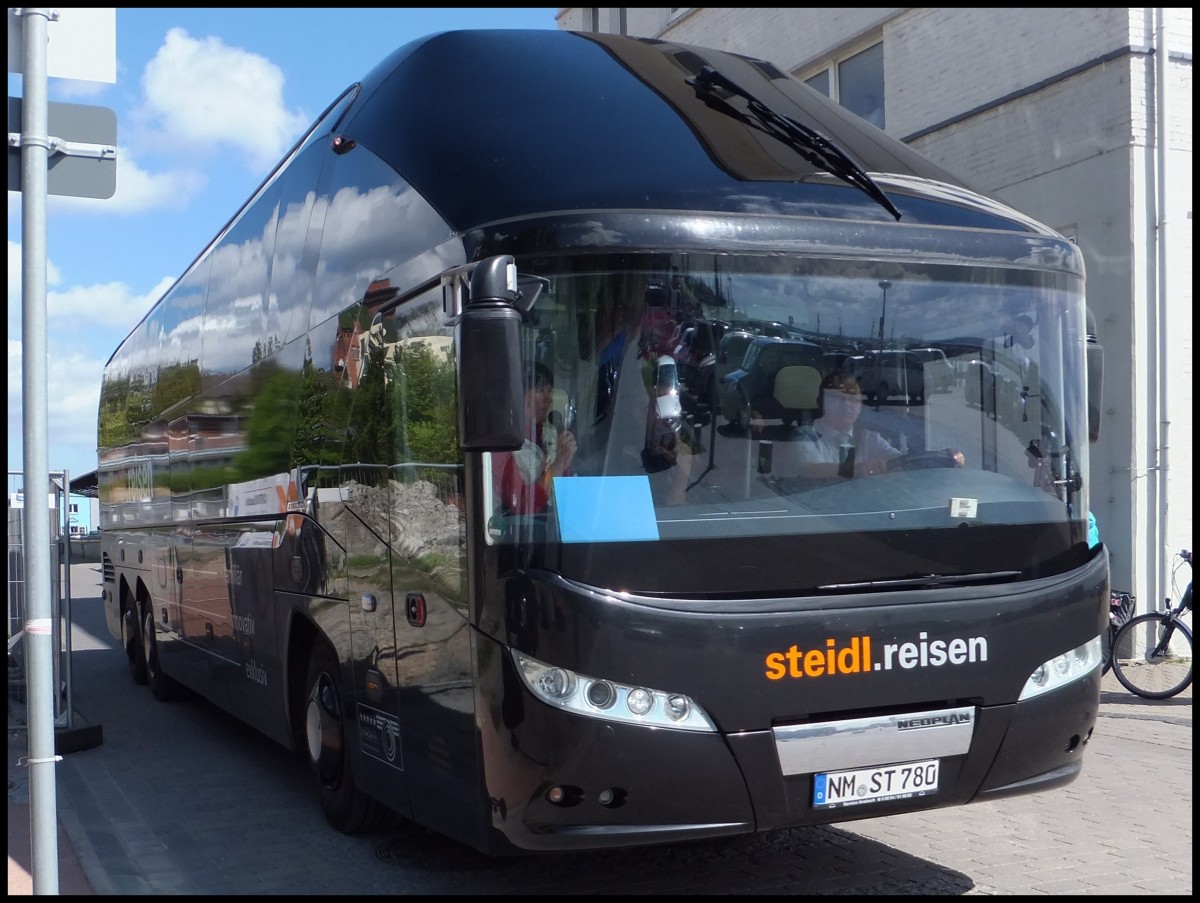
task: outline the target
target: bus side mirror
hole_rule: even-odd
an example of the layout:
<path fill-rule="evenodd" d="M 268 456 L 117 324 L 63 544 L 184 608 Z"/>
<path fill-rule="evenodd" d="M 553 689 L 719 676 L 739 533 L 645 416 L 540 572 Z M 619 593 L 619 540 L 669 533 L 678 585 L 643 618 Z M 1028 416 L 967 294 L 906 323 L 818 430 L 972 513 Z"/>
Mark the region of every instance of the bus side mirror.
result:
<path fill-rule="evenodd" d="M 1087 409 L 1089 440 L 1094 443 L 1099 439 L 1101 427 L 1103 387 L 1104 351 L 1096 334 L 1095 319 L 1089 307 L 1087 311 L 1087 329 L 1085 353 L 1086 357 L 1087 393 Z"/>
<path fill-rule="evenodd" d="M 522 313 L 514 306 L 521 297 L 516 284 L 516 268 L 512 256 L 501 255 L 481 262 L 472 273 L 469 299 L 463 307 L 458 326 L 459 394 L 459 438 L 461 447 L 468 451 L 501 451 L 518 449 L 523 445 L 525 432 L 521 356 Z"/>

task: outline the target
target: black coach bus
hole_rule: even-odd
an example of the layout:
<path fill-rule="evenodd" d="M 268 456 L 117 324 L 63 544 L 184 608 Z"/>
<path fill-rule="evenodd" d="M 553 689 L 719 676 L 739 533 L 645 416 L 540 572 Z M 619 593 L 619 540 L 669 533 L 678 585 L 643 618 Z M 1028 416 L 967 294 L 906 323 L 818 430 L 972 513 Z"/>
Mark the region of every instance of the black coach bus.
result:
<path fill-rule="evenodd" d="M 324 814 L 345 833 L 387 827 L 400 816 L 491 853 L 614 847 L 706 838 L 963 804 L 1061 786 L 1078 776 L 1099 703 L 1099 646 L 1110 594 L 1105 554 L 1087 543 L 1089 407 L 1083 258 L 1063 236 L 960 184 L 912 151 L 762 60 L 658 41 L 564 31 L 445 32 L 405 45 L 337 99 L 115 352 L 106 368 L 98 417 L 103 587 L 109 627 L 127 651 L 131 676 L 164 700 L 185 685 L 307 758 Z M 834 459 L 824 457 L 846 412 Z"/>

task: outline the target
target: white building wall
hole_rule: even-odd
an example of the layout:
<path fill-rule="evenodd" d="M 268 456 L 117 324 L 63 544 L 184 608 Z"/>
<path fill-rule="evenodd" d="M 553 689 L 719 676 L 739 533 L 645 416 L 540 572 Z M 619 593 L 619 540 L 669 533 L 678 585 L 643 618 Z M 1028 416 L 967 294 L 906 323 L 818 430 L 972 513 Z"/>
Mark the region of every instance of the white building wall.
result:
<path fill-rule="evenodd" d="M 626 10 L 626 33 L 730 50 L 768 60 L 800 76 L 883 39 L 887 130 L 977 188 L 1058 229 L 1079 243 L 1086 262 L 1089 300 L 1106 353 L 1105 409 L 1101 439 L 1092 449 L 1091 502 L 1112 555 L 1114 587 L 1136 592 L 1142 607 L 1172 593 L 1169 555 L 1192 544 L 1192 464 L 1191 167 L 1192 163 L 1191 10 L 1186 8 L 874 8 L 767 9 L 699 8 L 640 8 Z M 1161 11 L 1168 51 L 1165 80 L 1159 78 L 1157 22 Z M 563 9 L 559 16 L 560 28 L 581 28 L 582 9 Z M 1159 108 L 1165 110 L 1166 153 L 1159 153 Z M 600 9 L 601 30 L 614 18 Z"/>
<path fill-rule="evenodd" d="M 693 8 L 677 16 L 662 32 L 652 35 L 679 42 L 718 48 L 765 59 L 790 72 L 821 59 L 828 53 L 880 37 L 883 24 L 904 8 L 870 8 L 864 9 L 832 8 L 810 11 L 787 9 Z M 630 17 L 629 34 L 650 34 L 634 31 Z"/>
<path fill-rule="evenodd" d="M 890 23 L 885 31 L 886 101 L 889 133 L 904 135 L 989 104 L 1080 66 L 1130 43 L 1127 9 L 1031 9 L 927 8 L 910 10 Z"/>

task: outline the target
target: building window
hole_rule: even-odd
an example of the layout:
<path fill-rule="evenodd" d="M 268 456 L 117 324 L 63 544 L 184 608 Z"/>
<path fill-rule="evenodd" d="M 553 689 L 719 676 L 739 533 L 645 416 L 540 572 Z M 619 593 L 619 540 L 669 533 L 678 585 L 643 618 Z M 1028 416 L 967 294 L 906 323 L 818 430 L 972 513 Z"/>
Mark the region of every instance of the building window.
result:
<path fill-rule="evenodd" d="M 825 69 L 806 79 L 806 83 L 826 96 L 831 98 L 831 73 L 830 69 Z"/>
<path fill-rule="evenodd" d="M 885 128 L 885 119 L 883 102 L 884 92 L 883 43 L 879 42 L 850 56 L 835 61 L 804 79 L 807 84 L 878 127 Z"/>

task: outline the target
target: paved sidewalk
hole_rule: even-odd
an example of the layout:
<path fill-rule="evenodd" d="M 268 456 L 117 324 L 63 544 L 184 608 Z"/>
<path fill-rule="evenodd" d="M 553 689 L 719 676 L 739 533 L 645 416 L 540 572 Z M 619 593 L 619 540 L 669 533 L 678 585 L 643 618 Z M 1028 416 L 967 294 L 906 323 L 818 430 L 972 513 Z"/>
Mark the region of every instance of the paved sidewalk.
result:
<path fill-rule="evenodd" d="M 23 763 L 27 752 L 27 737 L 26 730 L 9 730 L 8 739 L 8 895 L 33 895 L 31 835 L 29 792 L 29 768 Z M 59 864 L 58 887 L 59 895 L 92 895 L 94 891 L 66 832 L 60 822 L 58 833 L 58 854 Z"/>
<path fill-rule="evenodd" d="M 8 827 L 9 862 L 9 895 L 31 895 L 33 891 L 30 869 L 31 859 L 28 787 L 28 767 L 21 762 L 26 752 L 26 732 L 10 730 L 8 740 L 9 766 L 9 804 Z M 1102 715 L 1111 719 L 1129 719 L 1128 723 L 1146 726 L 1145 719 L 1154 709 L 1156 702 L 1132 697 L 1109 674 L 1105 679 L 1103 687 Z M 60 866 L 59 879 L 59 895 L 91 895 L 95 893 L 75 848 L 60 821 L 58 848 Z M 1192 688 L 1179 696 L 1170 716 L 1173 721 L 1185 721 L 1190 727 Z M 1006 892 L 977 886 L 971 893 L 989 895 Z M 92 860 L 90 868 L 104 870 L 105 863 Z M 64 800 L 61 783 L 57 789 L 61 811 Z M 1102 761 L 1093 760 L 1090 768 L 1102 767 Z M 861 823 L 856 827 L 870 831 L 869 823 Z M 109 887 L 114 887 L 111 877 L 102 882 Z"/>
<path fill-rule="evenodd" d="M 1103 680 L 1097 729 L 1089 742 L 1082 778 L 1068 786 L 1041 794 L 818 827 L 635 850 L 551 854 L 516 860 L 494 860 L 410 826 L 383 836 L 345 837 L 329 827 L 316 803 L 307 772 L 297 757 L 200 699 L 184 699 L 165 706 L 129 679 L 126 662 L 107 635 L 98 588 L 95 596 L 78 598 L 73 610 L 76 731 L 103 727 L 103 742 L 63 756 L 54 771 L 59 825 L 59 895 L 241 894 L 624 895 L 640 894 L 907 895 L 1155 895 L 1192 893 L 1192 688 L 1172 700 L 1145 700 L 1127 693 L 1110 674 Z M 32 895 L 27 736 L 24 728 L 9 731 L 9 894 Z M 98 568 L 72 578 L 76 587 L 98 582 Z"/>

